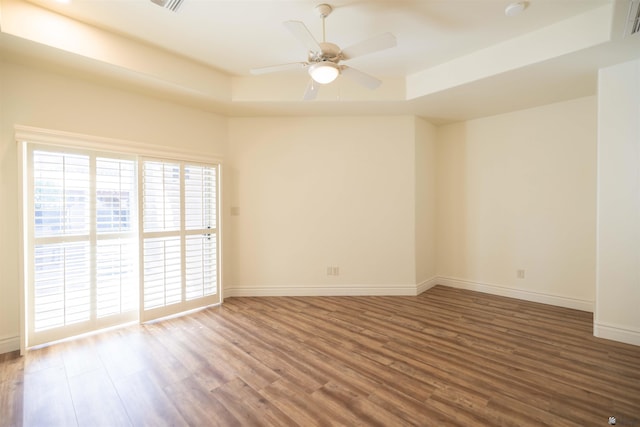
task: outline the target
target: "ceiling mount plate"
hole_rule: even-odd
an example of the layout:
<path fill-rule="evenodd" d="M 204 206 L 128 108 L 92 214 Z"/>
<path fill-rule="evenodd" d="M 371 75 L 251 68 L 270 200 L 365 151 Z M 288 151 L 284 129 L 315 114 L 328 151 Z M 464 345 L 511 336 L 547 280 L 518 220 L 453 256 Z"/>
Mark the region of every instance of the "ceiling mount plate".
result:
<path fill-rule="evenodd" d="M 316 6 L 315 6 L 314 10 L 320 18 L 325 18 L 330 15 L 333 9 L 332 8 L 329 4 L 320 4 Z"/>
<path fill-rule="evenodd" d="M 528 2 L 526 1 L 521 1 L 517 2 L 511 3 L 505 7 L 505 15 L 508 16 L 513 17 L 518 15 L 522 13 L 528 6 Z"/>

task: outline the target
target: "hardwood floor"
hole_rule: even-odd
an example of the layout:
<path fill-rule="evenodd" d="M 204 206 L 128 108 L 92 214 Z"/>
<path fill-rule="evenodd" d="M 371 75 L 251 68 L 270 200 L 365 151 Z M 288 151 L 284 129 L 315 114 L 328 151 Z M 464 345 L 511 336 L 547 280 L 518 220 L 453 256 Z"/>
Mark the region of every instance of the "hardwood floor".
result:
<path fill-rule="evenodd" d="M 640 426 L 640 347 L 593 338 L 590 313 L 437 286 L 417 297 L 305 297 L 229 298 L 224 305 L 178 318 L 116 330 L 32 351 L 22 358 L 15 353 L 0 355 L 0 426 L 142 426 L 187 425 L 200 426 L 299 425 L 388 426 L 421 425 L 606 426 L 611 415 L 617 417 L 617 425 Z"/>

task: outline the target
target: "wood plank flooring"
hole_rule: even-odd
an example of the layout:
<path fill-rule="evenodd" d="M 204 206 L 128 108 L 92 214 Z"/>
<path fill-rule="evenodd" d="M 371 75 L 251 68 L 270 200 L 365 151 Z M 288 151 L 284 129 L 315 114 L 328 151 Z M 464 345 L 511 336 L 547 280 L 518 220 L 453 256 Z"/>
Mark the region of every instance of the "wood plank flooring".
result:
<path fill-rule="evenodd" d="M 417 297 L 284 297 L 227 299 L 224 305 L 177 318 L 120 329 L 32 351 L 22 358 L 15 353 L 0 355 L 0 426 L 315 426 L 402 426 L 415 425 L 504 426 L 606 426 L 611 415 L 617 417 L 617 425 L 640 426 L 640 347 L 593 338 L 591 313 L 437 286 Z"/>

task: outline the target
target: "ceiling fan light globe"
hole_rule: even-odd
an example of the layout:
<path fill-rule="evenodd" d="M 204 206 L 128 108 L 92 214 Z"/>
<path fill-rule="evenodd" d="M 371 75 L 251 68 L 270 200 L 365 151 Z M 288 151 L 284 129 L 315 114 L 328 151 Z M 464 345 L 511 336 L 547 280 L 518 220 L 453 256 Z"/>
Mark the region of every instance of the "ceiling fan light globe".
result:
<path fill-rule="evenodd" d="M 340 73 L 340 70 L 337 65 L 331 62 L 321 62 L 314 64 L 309 67 L 309 73 L 312 79 L 316 82 L 320 84 L 327 84 L 333 82 L 337 78 Z"/>

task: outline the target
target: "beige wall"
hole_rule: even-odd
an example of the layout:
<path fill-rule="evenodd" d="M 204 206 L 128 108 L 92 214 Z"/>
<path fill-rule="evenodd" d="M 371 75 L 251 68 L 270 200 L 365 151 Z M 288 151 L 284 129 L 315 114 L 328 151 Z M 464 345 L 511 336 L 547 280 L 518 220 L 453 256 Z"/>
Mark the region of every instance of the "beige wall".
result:
<path fill-rule="evenodd" d="M 19 331 L 18 230 L 18 191 L 17 145 L 14 138 L 14 128 L 15 124 L 156 144 L 215 155 L 223 154 L 227 138 L 226 119 L 219 116 L 99 85 L 72 79 L 54 73 L 0 61 L 0 95 L 2 111 L 0 118 L 0 349 L 15 347 Z"/>
<path fill-rule="evenodd" d="M 588 97 L 567 102 L 444 126 L 438 128 L 437 179 L 437 266 L 440 283 L 480 290 L 588 310 L 593 310 L 595 274 L 596 97 Z M 525 278 L 516 278 L 519 269 L 525 270 Z"/>
<path fill-rule="evenodd" d="M 315 118 L 230 118 L 229 162 L 233 165 L 232 206 L 239 210 L 239 215 L 230 217 L 232 249 L 229 253 L 232 283 L 226 287 L 231 295 L 336 294 L 382 293 L 387 294 L 412 294 L 416 288 L 415 245 L 416 119 L 412 117 L 319 117 Z M 327 276 L 327 266 L 339 267 L 339 276 Z"/>
<path fill-rule="evenodd" d="M 19 310 L 16 147 L 12 125 L 18 124 L 150 143 L 225 156 L 223 197 L 224 209 L 223 269 L 227 295 L 340 294 L 412 294 L 437 282 L 582 309 L 592 309 L 595 293 L 596 97 L 590 97 L 436 128 L 424 120 L 407 116 L 364 117 L 228 118 L 28 67 L 2 62 L 0 158 L 0 346 L 17 342 Z M 339 267 L 339 276 L 327 276 L 328 266 Z M 525 279 L 516 278 L 517 269 L 525 269 Z"/>
<path fill-rule="evenodd" d="M 434 284 L 436 273 L 436 171 L 436 127 L 425 120 L 417 118 L 415 126 L 415 234 L 416 284 L 422 286 L 420 290 L 428 288 Z"/>
<path fill-rule="evenodd" d="M 598 198 L 597 299 L 595 315 L 594 334 L 598 336 L 640 345 L 640 61 L 634 61 L 600 70 L 598 94 L 599 113 L 598 122 Z"/>

